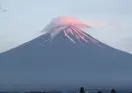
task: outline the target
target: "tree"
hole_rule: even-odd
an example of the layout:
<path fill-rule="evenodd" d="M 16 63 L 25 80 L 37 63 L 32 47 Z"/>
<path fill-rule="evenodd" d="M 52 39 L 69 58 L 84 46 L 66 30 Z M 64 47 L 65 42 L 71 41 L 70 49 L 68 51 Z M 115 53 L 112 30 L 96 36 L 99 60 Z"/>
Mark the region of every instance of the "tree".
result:
<path fill-rule="evenodd" d="M 85 91 L 83 87 L 82 88 L 81 86 L 80 91 L 79 93 L 85 93 Z"/>
<path fill-rule="evenodd" d="M 116 93 L 116 91 L 117 90 L 113 89 L 112 88 L 111 93 Z"/>
<path fill-rule="evenodd" d="M 103 93 L 101 91 L 97 91 L 97 93 Z"/>

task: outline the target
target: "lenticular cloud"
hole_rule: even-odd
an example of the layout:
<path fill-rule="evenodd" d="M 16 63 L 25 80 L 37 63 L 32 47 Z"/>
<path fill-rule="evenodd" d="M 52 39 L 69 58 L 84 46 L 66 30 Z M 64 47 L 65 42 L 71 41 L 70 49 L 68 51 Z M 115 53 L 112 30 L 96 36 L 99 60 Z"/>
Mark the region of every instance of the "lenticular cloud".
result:
<path fill-rule="evenodd" d="M 54 29 L 59 30 L 60 28 L 64 28 L 70 25 L 76 27 L 80 29 L 83 28 L 89 28 L 91 27 L 83 23 L 77 19 L 73 17 L 56 17 L 58 18 L 53 18 L 49 24 L 47 25 L 43 31 L 49 32 L 54 30 L 52 29 L 56 30 Z"/>
<path fill-rule="evenodd" d="M 47 32 L 45 33 L 50 33 L 52 39 L 58 34 L 62 31 L 66 37 L 74 43 L 76 43 L 74 39 L 72 38 L 73 36 L 78 40 L 79 40 L 83 41 L 88 42 L 90 39 L 93 43 L 98 44 L 98 41 L 93 38 L 89 37 L 89 35 L 88 35 L 81 29 L 86 28 L 92 28 L 86 24 L 83 23 L 77 19 L 72 17 L 57 17 L 59 18 L 55 18 L 51 20 L 51 22 L 47 25 L 43 31 Z"/>

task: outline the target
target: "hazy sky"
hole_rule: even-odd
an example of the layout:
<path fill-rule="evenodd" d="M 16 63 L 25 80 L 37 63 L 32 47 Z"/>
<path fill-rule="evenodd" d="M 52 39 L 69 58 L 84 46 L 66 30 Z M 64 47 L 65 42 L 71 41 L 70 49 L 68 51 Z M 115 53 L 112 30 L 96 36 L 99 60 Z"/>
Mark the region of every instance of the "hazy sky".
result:
<path fill-rule="evenodd" d="M 15 47 L 40 35 L 41 33 L 40 32 L 45 26 L 53 17 L 64 16 L 74 16 L 78 18 L 78 19 L 85 20 L 85 22 L 94 27 L 94 28 L 87 30 L 87 32 L 96 38 L 105 43 L 115 48 L 124 50 L 130 53 L 132 53 L 132 26 L 131 28 L 132 20 L 132 0 L 0 0 L 0 6 L 4 9 L 8 9 L 8 11 L 4 12 L 3 13 L 0 9 L 0 52 L 2 52 L 8 49 Z"/>

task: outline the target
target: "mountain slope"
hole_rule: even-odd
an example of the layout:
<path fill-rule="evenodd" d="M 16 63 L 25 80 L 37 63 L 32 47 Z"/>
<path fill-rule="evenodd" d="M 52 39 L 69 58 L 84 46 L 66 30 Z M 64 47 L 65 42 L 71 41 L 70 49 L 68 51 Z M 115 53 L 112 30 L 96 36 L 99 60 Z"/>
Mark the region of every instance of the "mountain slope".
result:
<path fill-rule="evenodd" d="M 73 35 L 71 35 L 71 38 L 76 42 L 74 43 L 69 39 L 66 37 L 64 32 L 62 30 L 57 36 L 52 39 L 49 33 L 41 36 L 33 40 L 13 49 L 8 51 L 1 54 L 0 55 L 0 79 L 3 83 L 14 84 L 35 84 L 56 85 L 75 84 L 77 85 L 84 84 L 89 81 L 89 84 L 97 84 L 99 81 L 103 83 L 107 81 L 110 83 L 115 81 L 118 80 L 123 82 L 132 80 L 132 74 L 131 76 L 132 68 L 131 69 L 132 61 L 132 55 L 129 54 L 115 49 L 108 46 L 96 40 L 98 44 L 93 43 L 92 39 L 87 38 L 88 42 L 86 42 L 83 40 L 78 39 Z M 87 36 L 93 39 L 95 39 L 94 38 L 87 34 Z"/>

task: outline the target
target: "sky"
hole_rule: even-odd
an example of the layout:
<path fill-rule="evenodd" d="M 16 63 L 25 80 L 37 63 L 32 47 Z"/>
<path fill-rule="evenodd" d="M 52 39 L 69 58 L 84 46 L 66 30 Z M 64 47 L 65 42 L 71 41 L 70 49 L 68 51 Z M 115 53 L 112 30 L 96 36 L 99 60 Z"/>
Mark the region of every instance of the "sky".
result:
<path fill-rule="evenodd" d="M 40 33 L 46 25 L 47 24 L 52 20 L 50 19 L 60 16 L 72 16 L 77 18 L 84 22 L 93 27 L 94 28 L 87 29 L 85 30 L 86 32 L 102 42 L 109 45 L 113 47 L 127 52 L 132 53 L 132 25 L 131 27 L 132 21 L 132 0 L 53 0 L 4 0 L 0 0 L 0 8 L 1 6 L 0 13 L 0 52 L 3 52 L 33 39 L 39 36 L 44 33 Z M 3 12 L 2 13 L 2 9 L 7 9 L 8 11 Z"/>

